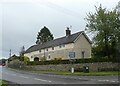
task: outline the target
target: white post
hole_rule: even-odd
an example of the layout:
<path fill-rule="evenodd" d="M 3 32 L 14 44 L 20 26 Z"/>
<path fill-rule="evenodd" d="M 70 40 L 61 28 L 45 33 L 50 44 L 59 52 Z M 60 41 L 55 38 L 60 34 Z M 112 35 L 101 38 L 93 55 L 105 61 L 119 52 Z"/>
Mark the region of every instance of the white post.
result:
<path fill-rule="evenodd" d="M 74 67 L 71 68 L 71 73 L 74 73 Z"/>
<path fill-rule="evenodd" d="M 8 66 L 8 60 L 6 60 L 5 65 L 7 68 Z"/>

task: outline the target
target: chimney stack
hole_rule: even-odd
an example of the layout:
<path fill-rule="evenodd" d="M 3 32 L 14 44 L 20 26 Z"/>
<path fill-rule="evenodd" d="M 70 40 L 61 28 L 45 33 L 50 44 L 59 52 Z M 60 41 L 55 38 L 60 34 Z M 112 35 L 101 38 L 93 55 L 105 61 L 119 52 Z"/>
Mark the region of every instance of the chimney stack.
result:
<path fill-rule="evenodd" d="M 66 36 L 70 36 L 71 34 L 71 29 L 70 31 L 68 26 L 67 28 L 66 32 Z"/>

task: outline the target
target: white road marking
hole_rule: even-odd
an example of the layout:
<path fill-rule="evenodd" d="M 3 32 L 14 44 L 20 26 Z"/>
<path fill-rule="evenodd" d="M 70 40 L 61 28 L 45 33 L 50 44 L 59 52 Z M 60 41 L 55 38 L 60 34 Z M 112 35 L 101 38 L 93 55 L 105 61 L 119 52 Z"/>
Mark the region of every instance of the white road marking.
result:
<path fill-rule="evenodd" d="M 95 79 L 89 79 L 95 81 L 97 80 Z"/>
<path fill-rule="evenodd" d="M 29 77 L 21 76 L 20 77 L 28 79 L 26 78 L 30 78 Z"/>
<path fill-rule="evenodd" d="M 97 80 L 100 81 L 109 82 L 111 80 Z"/>
<path fill-rule="evenodd" d="M 111 80 L 106 80 L 108 82 Z"/>
<path fill-rule="evenodd" d="M 89 80 L 95 81 L 106 82 L 117 82 L 119 81 L 111 80 L 101 80 L 91 79 Z"/>
<path fill-rule="evenodd" d="M 33 79 L 38 80 L 46 82 L 53 82 L 51 81 L 45 80 L 36 78 Z"/>
<path fill-rule="evenodd" d="M 113 82 L 117 82 L 115 81 L 110 81 Z"/>

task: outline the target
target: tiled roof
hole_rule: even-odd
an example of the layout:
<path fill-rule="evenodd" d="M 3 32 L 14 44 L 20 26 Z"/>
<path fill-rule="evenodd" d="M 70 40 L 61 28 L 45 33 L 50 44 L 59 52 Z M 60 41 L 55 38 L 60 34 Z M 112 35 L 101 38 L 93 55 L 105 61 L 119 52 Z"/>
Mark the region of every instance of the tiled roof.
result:
<path fill-rule="evenodd" d="M 84 32 L 82 31 L 74 34 L 68 35 L 70 36 L 65 36 L 60 38 L 49 41 L 45 43 L 41 44 L 37 45 L 39 44 L 34 45 L 27 49 L 25 53 L 27 53 L 35 51 L 42 49 L 56 46 L 64 44 L 73 43 L 76 38 L 82 33 Z"/>

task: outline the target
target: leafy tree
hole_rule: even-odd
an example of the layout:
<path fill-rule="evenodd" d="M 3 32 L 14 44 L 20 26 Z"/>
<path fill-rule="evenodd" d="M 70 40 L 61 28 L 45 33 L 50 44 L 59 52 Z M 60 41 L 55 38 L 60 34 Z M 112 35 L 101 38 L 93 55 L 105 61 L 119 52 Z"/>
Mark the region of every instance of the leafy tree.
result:
<path fill-rule="evenodd" d="M 120 35 L 118 37 L 118 40 L 117 48 L 118 54 L 117 55 L 118 59 L 116 59 L 120 61 L 119 54 L 120 56 Z M 120 19 L 120 2 L 119 0 L 117 7 L 116 5 L 116 9 L 119 15 L 119 21 Z M 119 32 L 118 34 L 120 34 L 120 31 Z M 120 28 L 120 27 L 119 26 L 119 28 Z"/>
<path fill-rule="evenodd" d="M 24 63 L 26 64 L 28 64 L 26 63 L 30 61 L 29 57 L 24 56 Z"/>
<path fill-rule="evenodd" d="M 24 61 L 24 56 L 19 56 L 19 60 L 21 61 Z"/>
<path fill-rule="evenodd" d="M 39 31 L 41 32 L 38 32 L 36 44 L 41 44 L 51 40 L 53 40 L 54 36 L 53 38 L 53 34 L 51 34 L 51 33 L 47 27 L 45 26 Z"/>
<path fill-rule="evenodd" d="M 99 54 L 103 56 L 103 57 L 107 56 L 109 59 L 112 55 L 112 57 L 115 56 L 116 56 L 117 50 L 117 44 L 119 40 L 120 28 L 120 24 L 119 15 L 117 11 L 115 9 L 111 11 L 106 10 L 106 8 L 102 8 L 101 4 L 99 7 L 94 7 L 96 8 L 96 12 L 94 13 L 89 13 L 86 18 L 87 21 L 86 28 L 85 30 L 93 34 L 94 34 L 93 40 L 94 42 L 94 50 L 93 50 L 94 52 L 93 53 L 97 55 Z"/>
<path fill-rule="evenodd" d="M 24 61 L 24 58 L 25 48 L 26 47 L 22 46 L 20 52 L 19 60 L 22 61 Z"/>

